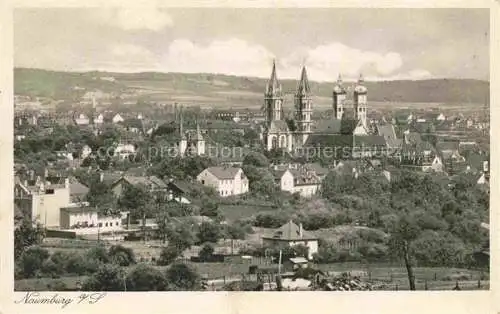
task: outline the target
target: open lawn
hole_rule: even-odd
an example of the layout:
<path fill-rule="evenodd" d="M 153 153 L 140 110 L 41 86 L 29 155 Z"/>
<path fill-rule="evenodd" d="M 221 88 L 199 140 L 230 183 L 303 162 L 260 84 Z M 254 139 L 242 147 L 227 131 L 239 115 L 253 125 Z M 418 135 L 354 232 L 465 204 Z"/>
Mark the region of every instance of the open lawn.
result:
<path fill-rule="evenodd" d="M 272 209 L 274 208 L 268 206 L 246 205 L 220 205 L 219 208 L 226 219 L 230 222 L 243 218 L 248 218 L 259 213 L 272 212 L 276 212 L 277 209 Z"/>

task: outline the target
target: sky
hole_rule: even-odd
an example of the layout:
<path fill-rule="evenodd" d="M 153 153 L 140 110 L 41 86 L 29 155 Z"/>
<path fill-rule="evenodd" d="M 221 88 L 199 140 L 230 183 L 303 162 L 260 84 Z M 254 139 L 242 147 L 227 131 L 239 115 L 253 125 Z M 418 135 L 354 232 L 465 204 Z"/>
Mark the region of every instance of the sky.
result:
<path fill-rule="evenodd" d="M 272 63 L 275 58 L 279 78 L 297 79 L 304 64 L 307 68 L 310 81 L 335 81 L 340 73 L 344 79 L 355 79 L 361 72 L 367 80 L 421 79 L 434 78 L 467 78 L 489 80 L 489 9 L 424 9 L 254 8 L 235 9 L 227 8 L 150 8 L 130 9 L 122 8 L 34 8 L 16 9 L 14 13 L 14 62 L 16 67 L 38 68 L 51 70 L 78 71 L 142 72 L 147 71 L 195 73 L 218 73 L 242 76 L 269 77 Z"/>

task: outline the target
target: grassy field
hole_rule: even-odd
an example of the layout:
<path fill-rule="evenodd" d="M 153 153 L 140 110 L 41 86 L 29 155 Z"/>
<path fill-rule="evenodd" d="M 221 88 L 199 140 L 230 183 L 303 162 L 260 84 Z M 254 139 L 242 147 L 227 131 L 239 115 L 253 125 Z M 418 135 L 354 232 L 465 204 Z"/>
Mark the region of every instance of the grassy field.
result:
<path fill-rule="evenodd" d="M 489 290 L 489 275 L 480 271 L 454 268 L 434 267 L 416 267 L 414 270 L 415 274 L 417 290 L 425 290 L 426 284 L 428 290 L 452 290 L 457 282 L 462 290 Z M 409 290 L 407 274 L 404 267 L 384 264 L 337 263 L 333 264 L 322 264 L 314 266 L 323 271 L 327 271 L 334 275 L 339 275 L 344 272 L 350 272 L 365 281 L 371 282 L 377 290 Z M 244 261 L 236 257 L 233 262 L 219 263 L 187 263 L 196 269 L 199 274 L 212 280 L 223 279 L 239 279 L 244 275 L 249 278 L 248 272 L 250 264 L 266 266 L 265 259 L 254 259 L 250 261 Z M 62 277 L 57 279 L 45 278 L 24 279 L 15 281 L 15 291 L 46 290 L 53 285 L 62 283 L 69 289 L 76 289 L 78 282 L 82 283 L 87 277 L 82 275 L 77 277 Z M 153 266 L 164 272 L 168 266 Z M 125 269 L 129 271 L 136 266 L 130 266 Z"/>
<path fill-rule="evenodd" d="M 219 208 L 226 219 L 230 222 L 243 218 L 248 218 L 259 213 L 271 212 L 275 212 L 277 210 L 268 206 L 264 206 L 242 205 L 220 205 Z"/>

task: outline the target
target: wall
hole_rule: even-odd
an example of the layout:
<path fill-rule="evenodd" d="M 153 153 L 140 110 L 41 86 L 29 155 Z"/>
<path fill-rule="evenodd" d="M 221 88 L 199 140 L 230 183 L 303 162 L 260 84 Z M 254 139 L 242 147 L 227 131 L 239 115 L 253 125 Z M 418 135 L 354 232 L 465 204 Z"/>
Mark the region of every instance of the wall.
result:
<path fill-rule="evenodd" d="M 43 193 L 39 194 L 32 194 L 32 217 L 37 219 L 44 225 L 48 227 L 60 227 L 60 208 L 69 206 L 70 202 L 70 194 L 69 187 L 65 187 L 67 188 L 54 189 L 54 194 L 47 194 Z"/>

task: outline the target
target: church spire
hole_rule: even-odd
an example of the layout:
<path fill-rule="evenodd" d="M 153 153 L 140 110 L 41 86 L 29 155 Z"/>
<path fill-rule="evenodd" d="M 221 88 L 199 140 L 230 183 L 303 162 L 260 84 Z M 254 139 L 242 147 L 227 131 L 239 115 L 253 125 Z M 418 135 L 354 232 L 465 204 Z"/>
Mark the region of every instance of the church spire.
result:
<path fill-rule="evenodd" d="M 276 66 L 275 59 L 273 59 L 273 63 L 271 76 L 268 82 L 266 89 L 266 94 L 271 95 L 280 95 L 281 93 L 281 87 L 279 82 L 277 76 Z"/>
<path fill-rule="evenodd" d="M 305 96 L 310 94 L 310 88 L 308 79 L 307 74 L 306 68 L 304 65 L 302 68 L 301 77 L 298 86 L 297 91 L 297 95 Z"/>
<path fill-rule="evenodd" d="M 180 111 L 180 126 L 179 128 L 180 136 L 182 140 L 186 139 L 185 132 L 184 134 L 183 121 L 183 110 L 181 106 Z"/>
<path fill-rule="evenodd" d="M 364 82 L 363 74 L 361 73 L 359 74 L 358 83 L 360 83 L 360 84 Z"/>

